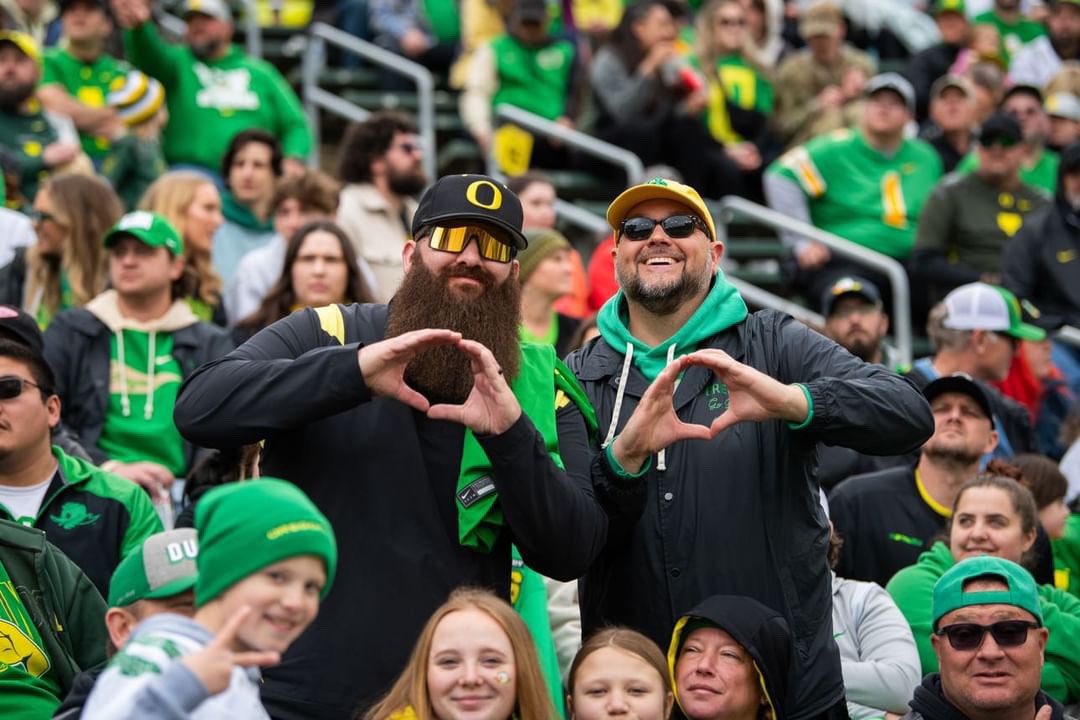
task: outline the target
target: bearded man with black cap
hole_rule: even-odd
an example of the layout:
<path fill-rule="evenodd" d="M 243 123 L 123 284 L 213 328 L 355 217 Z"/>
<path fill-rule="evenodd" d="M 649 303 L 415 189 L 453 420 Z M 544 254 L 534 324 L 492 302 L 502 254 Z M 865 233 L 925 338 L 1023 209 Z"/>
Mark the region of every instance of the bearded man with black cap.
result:
<path fill-rule="evenodd" d="M 579 390 L 557 371 L 552 348 L 519 344 L 518 251 L 525 247 L 520 200 L 502 184 L 481 175 L 459 175 L 441 178 L 421 198 L 403 254 L 406 277 L 389 305 L 337 305 L 301 311 L 272 325 L 225 358 L 200 369 L 183 387 L 176 408 L 176 421 L 184 435 L 216 448 L 264 441 L 261 471 L 288 478 L 303 488 L 329 518 L 340 542 L 339 578 L 314 624 L 292 647 L 279 666 L 266 670 L 262 696 L 274 718 L 349 718 L 384 694 L 402 668 L 422 625 L 453 588 L 463 585 L 488 587 L 508 598 L 512 542 L 531 569 L 560 580 L 580 577 L 599 551 L 608 521 L 593 497 L 587 472 L 571 476 L 559 468 L 554 407 L 571 402 Z"/>

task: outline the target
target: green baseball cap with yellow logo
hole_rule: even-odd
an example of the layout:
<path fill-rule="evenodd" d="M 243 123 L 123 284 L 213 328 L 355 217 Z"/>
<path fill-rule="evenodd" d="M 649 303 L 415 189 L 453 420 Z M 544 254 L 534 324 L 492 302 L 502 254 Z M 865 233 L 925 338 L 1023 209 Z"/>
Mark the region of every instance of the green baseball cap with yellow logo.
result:
<path fill-rule="evenodd" d="M 0 45 L 7 44 L 13 45 L 25 55 L 36 62 L 41 62 L 41 57 L 40 50 L 34 39 L 29 35 L 21 32 L 9 30 L 4 30 L 0 32 Z"/>
<path fill-rule="evenodd" d="M 962 15 L 966 14 L 965 0 L 933 0 L 930 6 L 930 14 L 935 17 L 945 12 L 954 12 Z"/>
<path fill-rule="evenodd" d="M 198 574 L 196 560 L 198 549 L 195 530 L 191 528 L 182 528 L 151 535 L 137 548 L 128 554 L 117 566 L 110 581 L 108 602 L 110 607 L 125 607 L 139 600 L 171 597 L 194 588 Z"/>
<path fill-rule="evenodd" d="M 131 236 L 151 247 L 165 247 L 174 257 L 183 254 L 183 241 L 179 234 L 170 222 L 160 215 L 152 212 L 140 210 L 128 213 L 122 217 L 113 228 L 109 230 L 104 239 L 104 247 L 111 248 L 121 238 L 125 236 Z"/>

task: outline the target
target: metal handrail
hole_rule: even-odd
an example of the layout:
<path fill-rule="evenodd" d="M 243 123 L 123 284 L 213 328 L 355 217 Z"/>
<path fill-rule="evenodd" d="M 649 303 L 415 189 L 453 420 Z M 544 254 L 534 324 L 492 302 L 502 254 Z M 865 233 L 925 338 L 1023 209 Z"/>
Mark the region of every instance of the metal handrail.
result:
<path fill-rule="evenodd" d="M 892 318 L 899 362 L 905 365 L 911 364 L 913 355 L 909 282 L 903 266 L 896 260 L 816 227 L 789 217 L 776 211 L 736 196 L 726 196 L 720 201 L 718 212 L 720 224 L 717 232 L 726 233 L 726 225 L 732 221 L 735 215 L 741 215 L 778 230 L 797 234 L 826 246 L 835 254 L 879 271 L 889 278 L 893 297 Z"/>
<path fill-rule="evenodd" d="M 566 200 L 556 199 L 555 206 L 556 216 L 573 226 L 578 227 L 598 236 L 605 236 L 611 231 L 605 219 Z"/>
<path fill-rule="evenodd" d="M 598 139 L 583 132 L 562 125 L 511 105 L 501 104 L 494 108 L 494 121 L 506 121 L 522 127 L 533 133 L 552 139 L 556 139 L 587 154 L 622 168 L 627 174 L 627 186 L 639 184 L 644 180 L 644 167 L 637 155 L 630 151 Z M 498 169 L 493 148 L 488 151 L 487 163 L 488 173 L 493 175 Z"/>
<path fill-rule="evenodd" d="M 326 65 L 326 43 L 358 55 L 388 71 L 408 77 L 417 86 L 417 126 L 424 148 L 423 165 L 429 179 L 434 180 L 437 172 L 435 150 L 434 80 L 431 72 L 421 65 L 355 36 L 337 29 L 325 23 L 319 22 L 311 25 L 308 31 L 309 41 L 303 57 L 303 75 L 302 96 L 314 139 L 313 152 L 308 164 L 314 168 L 318 163 L 318 149 L 321 143 L 319 123 L 320 108 L 339 114 L 353 121 L 362 121 L 370 114 L 364 108 L 344 100 L 318 87 L 319 75 Z"/>
<path fill-rule="evenodd" d="M 822 315 L 804 306 L 774 294 L 749 282 L 736 277 L 730 272 L 726 272 L 725 277 L 728 282 L 737 289 L 739 293 L 747 303 L 754 306 L 771 308 L 787 313 L 799 321 L 815 329 L 820 329 L 824 327 L 825 319 Z"/>

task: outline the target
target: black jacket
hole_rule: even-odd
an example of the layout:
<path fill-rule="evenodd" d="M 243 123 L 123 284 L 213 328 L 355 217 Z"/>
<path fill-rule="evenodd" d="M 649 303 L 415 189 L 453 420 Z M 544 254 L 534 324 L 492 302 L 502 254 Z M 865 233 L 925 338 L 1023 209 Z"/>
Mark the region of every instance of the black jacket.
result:
<path fill-rule="evenodd" d="M 772 717 L 781 720 L 789 717 L 792 707 L 790 693 L 796 687 L 795 676 L 797 665 L 794 661 L 795 652 L 788 623 L 781 614 L 748 597 L 720 595 L 708 598 L 683 616 L 676 624 L 672 634 L 668 656 L 670 676 L 674 677 L 680 648 L 693 632 L 695 621 L 704 620 L 728 633 L 753 659 L 757 676 L 754 681 L 764 688 L 767 700 L 772 710 Z"/>
<path fill-rule="evenodd" d="M 959 54 L 961 47 L 939 43 L 919 52 L 910 59 L 903 73 L 911 83 L 916 93 L 916 117 L 920 120 L 927 116 L 931 99 L 930 94 L 933 83 L 939 78 L 947 73 Z"/>
<path fill-rule="evenodd" d="M 0 268 L 0 303 L 22 308 L 24 304 L 25 283 L 27 268 L 27 261 L 26 256 L 28 248 L 24 247 L 17 247 L 14 251 L 14 257 L 8 264 Z"/>
<path fill-rule="evenodd" d="M 969 720 L 963 713 L 945 698 L 939 673 L 932 673 L 925 676 L 920 686 L 915 689 L 913 699 L 909 704 L 911 709 L 901 720 Z M 1067 716 L 1062 705 L 1041 691 L 1035 697 L 1033 705 L 1034 709 L 1033 716 L 1045 705 L 1050 705 L 1052 709 L 1051 720 L 1071 720 L 1071 716 Z"/>
<path fill-rule="evenodd" d="M 62 422 L 76 437 L 97 464 L 108 459 L 97 444 L 105 421 L 109 400 L 110 360 L 110 329 L 85 308 L 74 308 L 64 311 L 55 317 L 45 332 L 45 356 L 54 373 L 57 385 L 56 390 L 62 401 Z M 233 346 L 228 334 L 220 328 L 204 323 L 196 323 L 172 333 L 173 339 L 173 355 L 180 366 L 183 377 L 187 378 L 201 365 L 224 356 Z M 198 449 L 188 443 L 185 448 L 185 458 L 188 469 L 194 466 Z"/>
<path fill-rule="evenodd" d="M 478 438 L 492 463 L 494 480 L 507 528 L 487 555 L 460 545 L 455 497 L 465 427 L 431 419 L 398 401 L 370 393 L 358 368 L 358 348 L 384 339 L 388 308 L 382 305 L 341 306 L 342 319 L 322 324 L 328 310 L 303 310 L 271 325 L 226 357 L 201 368 L 183 384 L 174 414 L 179 428 L 190 441 L 208 447 L 230 447 L 264 440 L 261 473 L 297 483 L 329 518 L 335 530 L 339 549 L 338 576 L 313 625 L 290 647 L 281 664 L 264 671 L 263 699 L 275 719 L 350 717 L 383 695 L 403 668 L 422 625 L 456 586 L 484 586 L 509 599 L 512 541 L 530 568 L 550 577 L 572 579 L 582 575 L 600 549 L 606 529 L 606 516 L 594 499 L 587 471 L 569 475 L 555 467 L 537 430 L 525 415 L 503 435 Z"/>
<path fill-rule="evenodd" d="M 702 342 L 701 348 L 716 348 L 784 383 L 804 382 L 812 396 L 813 418 L 808 428 L 793 431 L 785 422 L 741 423 L 709 442 L 687 441 L 674 444 L 665 452 L 666 471 L 654 464 L 642 480 L 619 480 L 609 465 L 605 453 L 585 438 L 576 406 L 560 409 L 560 451 L 570 473 L 591 472 L 597 497 L 606 509 L 610 524 L 606 547 L 580 584 L 583 631 L 586 635 L 607 624 L 630 625 L 664 646 L 677 616 L 714 594 L 745 594 L 781 612 L 792 629 L 801 675 L 790 717 L 797 719 L 819 715 L 843 699 L 840 657 L 831 633 L 831 578 L 826 559 L 829 531 L 819 503 L 815 471 L 817 442 L 841 444 L 869 454 L 899 454 L 921 445 L 934 429 L 927 401 L 906 381 L 883 367 L 862 363 L 838 345 L 779 312 L 762 311 Z M 624 361 L 624 354 L 598 337 L 566 360 L 595 408 L 601 433 L 610 425 Z M 707 369 L 695 365 L 686 371 L 674 396 L 674 408 L 683 421 L 709 425 L 726 407 L 726 390 Z M 625 425 L 649 383 L 635 366 L 630 368 L 617 428 Z"/>
<path fill-rule="evenodd" d="M 60 706 L 55 712 L 52 720 L 79 720 L 86 704 L 97 680 L 104 670 L 104 665 L 96 668 L 79 672 L 74 678 L 70 690 Z"/>
<path fill-rule="evenodd" d="M 1032 313 L 1029 322 L 1053 331 L 1065 324 L 1080 326 L 1080 212 L 1072 208 L 1064 197 L 1061 175 L 1067 168 L 1075 168 L 1080 162 L 1080 143 L 1074 143 L 1062 153 L 1057 190 L 1054 202 L 1034 213 L 1026 220 L 1020 230 L 1004 247 L 1002 258 L 1002 284 L 1020 298 L 1029 301 L 1037 308 L 1038 315 Z"/>

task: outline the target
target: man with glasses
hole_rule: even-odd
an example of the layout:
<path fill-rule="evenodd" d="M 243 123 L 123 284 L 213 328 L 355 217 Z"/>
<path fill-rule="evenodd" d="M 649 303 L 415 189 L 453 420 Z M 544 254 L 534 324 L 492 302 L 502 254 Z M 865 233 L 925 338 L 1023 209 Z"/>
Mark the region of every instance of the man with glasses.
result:
<path fill-rule="evenodd" d="M 979 166 L 970 174 L 950 174 L 936 186 L 921 214 L 911 265 L 913 276 L 922 280 L 919 287 L 935 301 L 959 285 L 980 281 L 1000 283 L 1001 253 L 1007 241 L 1019 231 L 1028 215 L 1046 204 L 1047 199 L 1043 191 L 1024 184 L 1018 174 L 1025 153 L 1020 123 L 1011 115 L 998 111 L 984 123 L 979 133 L 976 151 Z"/>
<path fill-rule="evenodd" d="M 298 483 L 330 518 L 341 547 L 339 577 L 313 625 L 265 675 L 262 697 L 274 718 L 348 718 L 381 698 L 404 666 L 421 627 L 453 588 L 463 585 L 490 587 L 508 600 L 512 541 L 529 567 L 558 580 L 579 577 L 599 551 L 607 519 L 595 501 L 587 472 L 565 473 L 551 456 L 559 453 L 554 410 L 580 396 L 580 389 L 556 369 L 552 347 L 519 343 L 520 309 L 517 252 L 525 247 L 520 200 L 500 182 L 482 175 L 455 175 L 442 178 L 423 194 L 401 255 L 406 274 L 390 305 L 338 305 L 302 310 L 270 326 L 222 360 L 203 367 L 185 383 L 174 414 L 181 431 L 196 444 L 225 448 L 263 441 L 260 470 Z"/>
<path fill-rule="evenodd" d="M 382 111 L 373 114 L 366 120 L 349 128 L 342 143 L 338 177 L 343 184 L 336 220 L 353 243 L 357 256 L 370 268 L 374 281 L 370 288 L 379 302 L 388 302 L 398 288 L 404 274 L 401 250 L 410 239 L 409 227 L 417 207 L 415 198 L 429 182 L 423 164 L 424 151 L 420 143 L 415 123 L 408 115 L 393 111 Z"/>
<path fill-rule="evenodd" d="M 927 322 L 927 332 L 935 351 L 934 356 L 917 359 L 906 376 L 920 388 L 938 378 L 956 373 L 965 373 L 980 383 L 990 399 L 993 419 L 1000 440 L 992 456 L 1007 459 L 1021 453 L 1038 452 L 1028 413 L 1020 404 L 987 384 L 1006 379 L 1020 340 L 1043 341 L 1046 337 L 1045 331 L 1024 321 L 1024 313 L 1020 301 L 1009 290 L 984 283 L 971 283 L 955 289 L 931 309 Z"/>
<path fill-rule="evenodd" d="M 1017 119 L 1022 130 L 1023 141 L 1019 175 L 1020 181 L 1042 191 L 1049 196 L 1055 192 L 1059 162 L 1059 155 L 1046 147 L 1050 129 L 1050 119 L 1045 109 L 1042 92 L 1036 87 L 1018 84 L 1012 86 L 1006 93 L 999 108 Z M 964 173 L 973 172 L 979 167 L 980 157 L 972 153 L 965 157 L 956 168 L 957 172 Z"/>
<path fill-rule="evenodd" d="M 611 624 L 629 625 L 663 644 L 681 611 L 716 593 L 750 596 L 783 614 L 793 632 L 801 661 L 789 719 L 846 717 L 840 658 L 831 634 L 831 575 L 826 560 L 829 530 L 819 503 L 815 469 L 817 443 L 837 444 L 875 455 L 902 452 L 920 446 L 933 429 L 929 407 L 913 387 L 883 367 L 866 364 L 789 316 L 771 310 L 752 314 L 718 267 L 724 249 L 706 205 L 694 189 L 661 177 L 626 190 L 608 207 L 607 220 L 615 233 L 614 262 L 621 289 L 598 313 L 600 336 L 566 359 L 597 414 L 598 438 L 586 436 L 579 407 L 569 403 L 559 410 L 559 447 L 572 475 L 586 474 L 608 519 L 603 552 L 581 581 L 583 633 Z"/>
<path fill-rule="evenodd" d="M 1038 590 L 1032 576 L 1021 566 L 1002 558 L 982 556 L 965 559 L 950 568 L 936 583 L 933 593 L 933 633 L 931 640 L 939 665 L 939 672 L 927 675 L 915 692 L 904 720 L 949 720 L 962 717 L 971 720 L 990 720 L 996 718 L 1059 720 L 1067 717 L 1062 706 L 1039 689 L 1049 631 L 1044 627 Z"/>
<path fill-rule="evenodd" d="M 61 403 L 53 373 L 43 356 L 27 344 L 4 338 L 0 340 L 0 518 L 42 530 L 50 542 L 61 549 L 85 573 L 103 596 L 108 594 L 110 578 L 120 560 L 162 526 L 147 494 L 138 486 L 105 471 L 87 461 L 68 455 L 52 442 L 52 430 L 60 421 Z"/>

